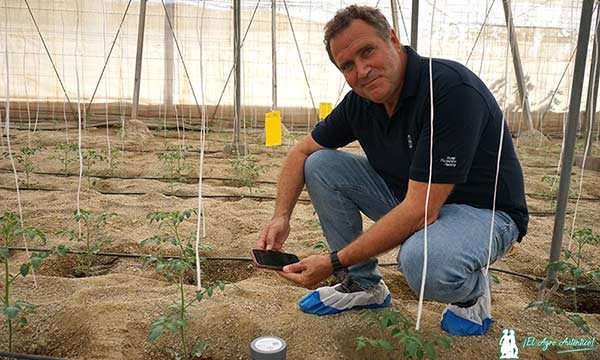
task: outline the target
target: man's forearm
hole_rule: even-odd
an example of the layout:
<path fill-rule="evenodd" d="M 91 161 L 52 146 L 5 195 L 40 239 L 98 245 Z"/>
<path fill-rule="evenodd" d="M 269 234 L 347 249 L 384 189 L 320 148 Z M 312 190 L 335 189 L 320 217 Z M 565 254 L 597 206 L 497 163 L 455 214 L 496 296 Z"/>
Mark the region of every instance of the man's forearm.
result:
<path fill-rule="evenodd" d="M 409 209 L 401 204 L 383 217 L 345 248 L 338 252 L 338 255 L 342 264 L 347 267 L 367 260 L 372 257 L 376 256 L 402 244 L 409 236 L 419 229 L 419 224 L 422 223 L 422 217 L 418 213 L 414 213 Z"/>
<path fill-rule="evenodd" d="M 278 184 L 274 217 L 284 216 L 282 217 L 290 218 L 291 214 L 304 185 L 304 163 L 308 155 L 294 149 L 288 154 L 288 155 L 282 168 L 279 179 Z"/>
<path fill-rule="evenodd" d="M 425 219 L 425 201 L 428 184 L 410 180 L 407 197 L 401 203 L 380 219 L 367 231 L 338 253 L 341 263 L 345 266 L 350 266 L 361 262 L 385 252 L 401 244 L 414 233 L 424 227 Z M 427 223 L 432 224 L 437 218 L 440 210 L 453 188 L 453 184 L 432 184 L 428 206 Z"/>

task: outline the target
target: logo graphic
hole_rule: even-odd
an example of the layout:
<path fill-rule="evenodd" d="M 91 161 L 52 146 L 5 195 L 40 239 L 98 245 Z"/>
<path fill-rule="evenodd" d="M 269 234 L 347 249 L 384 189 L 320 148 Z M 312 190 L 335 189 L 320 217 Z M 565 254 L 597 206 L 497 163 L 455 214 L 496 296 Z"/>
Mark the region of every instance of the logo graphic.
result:
<path fill-rule="evenodd" d="M 517 345 L 515 331 L 511 329 L 503 329 L 503 334 L 499 340 L 500 351 L 500 355 L 499 359 L 519 359 L 519 354 L 518 356 L 519 351 Z"/>
<path fill-rule="evenodd" d="M 456 167 L 457 165 L 457 161 L 455 156 L 446 156 L 446 158 L 442 158 L 441 157 L 440 162 L 444 164 L 445 167 Z"/>

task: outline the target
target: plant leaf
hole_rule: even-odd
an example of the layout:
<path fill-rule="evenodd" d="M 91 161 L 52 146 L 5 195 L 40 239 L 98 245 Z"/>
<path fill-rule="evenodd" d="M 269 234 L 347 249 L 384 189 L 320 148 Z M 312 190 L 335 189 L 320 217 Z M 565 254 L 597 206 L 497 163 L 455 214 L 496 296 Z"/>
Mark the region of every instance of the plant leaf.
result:
<path fill-rule="evenodd" d="M 165 329 L 164 325 L 161 324 L 161 325 L 152 326 L 152 329 L 150 334 L 148 338 L 148 342 L 151 342 L 149 343 L 154 344 L 162 334 L 163 333 Z"/>
<path fill-rule="evenodd" d="M 24 263 L 26 264 L 22 264 L 20 268 L 20 274 L 24 277 L 28 275 L 31 265 L 30 263 Z"/>

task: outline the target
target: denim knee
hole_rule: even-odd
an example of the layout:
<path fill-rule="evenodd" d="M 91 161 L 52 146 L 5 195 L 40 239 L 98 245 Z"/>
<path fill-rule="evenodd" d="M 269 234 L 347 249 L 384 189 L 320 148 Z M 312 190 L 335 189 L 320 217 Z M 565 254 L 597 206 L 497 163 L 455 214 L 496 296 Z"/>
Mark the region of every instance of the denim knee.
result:
<path fill-rule="evenodd" d="M 304 164 L 304 175 L 306 187 L 310 189 L 315 183 L 315 182 L 323 179 L 323 175 L 327 173 L 328 168 L 330 169 L 336 154 L 339 151 L 328 149 L 323 149 L 314 152 L 307 157 Z"/>
<path fill-rule="evenodd" d="M 466 285 L 466 272 L 457 268 L 458 264 L 447 263 L 447 259 L 438 259 L 430 254 L 428 254 L 428 264 L 424 297 L 429 300 L 445 303 L 464 301 L 473 291 L 472 287 Z M 417 294 L 419 294 L 422 280 L 423 260 L 423 241 L 406 241 L 402 246 L 398 257 L 399 269 L 403 274 L 410 288 Z"/>

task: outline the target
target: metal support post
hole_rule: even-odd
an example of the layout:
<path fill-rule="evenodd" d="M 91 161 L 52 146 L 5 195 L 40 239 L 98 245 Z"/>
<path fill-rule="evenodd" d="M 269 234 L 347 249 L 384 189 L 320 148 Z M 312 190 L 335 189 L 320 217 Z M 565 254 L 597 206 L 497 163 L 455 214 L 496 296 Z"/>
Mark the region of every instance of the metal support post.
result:
<path fill-rule="evenodd" d="M 600 23 L 597 19 L 594 38 L 592 44 L 593 48 L 592 55 L 592 62 L 589 80 L 586 102 L 586 108 L 584 124 L 582 127 L 584 129 L 583 133 L 586 139 L 588 138 L 587 133 L 593 131 L 595 122 L 597 106 L 598 88 L 598 83 L 600 79 L 600 59 L 598 46 L 599 46 L 598 42 L 600 41 Z M 592 148 L 591 143 L 586 154 L 590 158 L 592 155 Z M 596 20 L 600 15 L 600 5 L 597 8 Z"/>
<path fill-rule="evenodd" d="M 417 50 L 418 30 L 418 26 L 419 4 L 419 0 L 413 0 L 412 3 L 411 27 L 411 37 L 410 46 L 415 50 Z"/>
<path fill-rule="evenodd" d="M 503 0 L 504 13 L 509 34 L 509 39 L 513 60 L 513 61 L 522 108 L 526 122 L 528 131 L 533 131 L 534 129 L 528 98 L 528 91 L 525 83 L 518 45 L 515 33 L 513 20 L 510 5 L 510 0 Z"/>
<path fill-rule="evenodd" d="M 577 50 L 576 54 L 569 106 L 568 119 L 564 144 L 564 152 L 561 167 L 557 205 L 552 241 L 549 263 L 559 261 L 562 244 L 565 218 L 569 192 L 572 166 L 574 157 L 575 143 L 580 109 L 588 46 L 589 39 L 593 6 L 594 0 L 583 0 L 580 24 L 578 35 Z M 538 296 L 538 300 L 545 300 L 545 289 L 556 286 L 557 270 L 551 268 L 541 286 Z"/>
<path fill-rule="evenodd" d="M 277 110 L 277 64 L 276 47 L 277 43 L 276 32 L 276 24 L 277 26 L 276 17 L 276 4 L 277 0 L 271 0 L 271 9 L 272 21 L 271 25 L 272 41 L 272 110 Z"/>
<path fill-rule="evenodd" d="M 142 61 L 143 45 L 145 26 L 146 8 L 147 0 L 141 0 L 140 3 L 139 24 L 138 29 L 137 47 L 136 58 L 136 63 L 134 83 L 133 103 L 132 114 L 132 119 L 137 119 L 139 100 L 141 73 Z"/>
<path fill-rule="evenodd" d="M 232 151 L 236 151 L 240 154 L 240 138 L 241 92 L 241 41 L 240 43 L 241 35 L 241 9 L 240 0 L 233 0 L 234 10 L 234 65 L 235 69 L 234 80 L 234 88 L 235 92 L 234 99 L 234 123 L 232 147 Z"/>
<path fill-rule="evenodd" d="M 399 31 L 398 16 L 398 12 L 396 0 L 390 0 L 391 6 L 391 10 L 393 23 L 393 27 L 395 31 L 398 35 L 399 37 Z"/>

